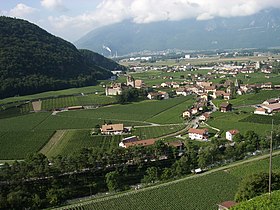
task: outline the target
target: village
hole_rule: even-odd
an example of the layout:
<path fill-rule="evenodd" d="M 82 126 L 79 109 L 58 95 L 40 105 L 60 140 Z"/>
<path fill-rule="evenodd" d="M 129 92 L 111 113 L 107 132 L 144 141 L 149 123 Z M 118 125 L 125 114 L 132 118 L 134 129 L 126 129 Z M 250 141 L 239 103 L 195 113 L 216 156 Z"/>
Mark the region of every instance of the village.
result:
<path fill-rule="evenodd" d="M 159 84 L 146 85 L 144 80 L 138 79 L 134 79 L 133 73 L 126 75 L 126 83 L 119 83 L 113 82 L 109 85 L 107 85 L 105 90 L 106 96 L 114 96 L 121 95 L 123 91 L 130 88 L 143 89 L 147 90 L 147 99 L 152 100 L 167 100 L 171 97 L 189 96 L 191 95 L 195 96 L 195 102 L 192 106 L 187 108 L 181 115 L 184 119 L 187 128 L 186 137 L 191 140 L 202 141 L 206 142 L 211 140 L 206 121 L 211 118 L 211 114 L 218 111 L 224 113 L 231 112 L 234 108 L 230 100 L 246 94 L 252 94 L 262 90 L 277 90 L 280 86 L 279 84 L 274 84 L 270 82 L 250 84 L 243 84 L 242 80 L 237 78 L 237 74 L 244 75 L 244 78 L 249 78 L 252 73 L 264 74 L 266 79 L 274 71 L 270 62 L 259 61 L 255 63 L 244 63 L 239 66 L 232 64 L 221 64 L 210 67 L 200 67 L 209 71 L 203 75 L 199 73 L 199 68 L 191 65 L 167 67 L 168 66 L 158 67 L 131 67 L 131 70 L 139 72 L 144 71 L 160 70 L 168 73 L 173 72 L 196 72 L 192 74 L 188 73 L 187 76 L 180 76 L 181 81 L 174 81 L 172 76 L 166 76 L 162 77 L 165 81 Z M 269 98 L 262 103 L 254 105 L 255 109 L 254 114 L 259 115 L 272 115 L 280 110 L 280 98 Z M 140 139 L 136 136 L 128 136 L 119 143 L 119 147 L 127 148 L 133 146 L 149 146 L 154 144 L 158 139 Z M 101 134 L 114 135 L 119 135 L 127 132 L 123 124 L 114 124 L 110 125 L 104 124 L 101 129 Z M 234 136 L 241 132 L 233 126 L 230 130 L 225 131 L 225 139 L 228 140 L 228 145 L 234 146 Z M 185 145 L 179 140 L 171 143 L 179 149 Z M 219 103 L 218 108 L 213 102 L 214 99 L 224 100 L 224 102 Z M 215 83 L 209 80 L 219 78 L 224 82 Z M 215 137 L 220 137 L 220 129 L 217 127 Z M 181 138 L 181 134 L 177 137 Z"/>

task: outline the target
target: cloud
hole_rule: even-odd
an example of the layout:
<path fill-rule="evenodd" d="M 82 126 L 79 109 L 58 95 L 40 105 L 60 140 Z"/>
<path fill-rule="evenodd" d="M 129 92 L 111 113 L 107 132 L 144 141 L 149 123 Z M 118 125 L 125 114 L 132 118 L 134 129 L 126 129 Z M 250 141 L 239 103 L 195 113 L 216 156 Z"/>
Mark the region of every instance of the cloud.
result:
<path fill-rule="evenodd" d="M 41 0 L 41 5 L 46 8 L 50 10 L 65 11 L 67 11 L 67 9 L 64 5 L 62 1 L 63 0 Z"/>
<path fill-rule="evenodd" d="M 9 16 L 18 17 L 26 17 L 31 14 L 35 12 L 36 10 L 37 12 L 37 9 L 30 7 L 22 3 L 17 4 L 13 9 L 11 9 L 8 13 Z"/>
<path fill-rule="evenodd" d="M 280 1 L 272 0 L 236 0 L 232 1 L 218 0 L 157 0 L 103 0 L 97 7 L 82 14 L 75 16 L 64 16 L 49 17 L 50 24 L 57 29 L 63 29 L 71 27 L 73 29 L 79 29 L 82 34 L 98 27 L 115 23 L 125 20 L 129 20 L 141 24 L 159 21 L 173 21 L 192 18 L 201 21 L 215 18 L 216 17 L 226 17 L 246 16 L 254 14 L 264 9 L 271 8 L 280 8 Z M 58 8 L 63 6 L 62 0 L 42 0 L 41 4 L 47 8 Z"/>

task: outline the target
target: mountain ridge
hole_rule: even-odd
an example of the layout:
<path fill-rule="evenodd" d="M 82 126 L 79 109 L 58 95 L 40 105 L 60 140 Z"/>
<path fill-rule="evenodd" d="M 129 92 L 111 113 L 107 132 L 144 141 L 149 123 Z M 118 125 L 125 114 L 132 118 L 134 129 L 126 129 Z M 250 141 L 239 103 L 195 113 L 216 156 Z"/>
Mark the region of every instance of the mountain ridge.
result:
<path fill-rule="evenodd" d="M 178 21 L 155 22 L 146 24 L 137 24 L 127 20 L 120 23 L 102 27 L 92 31 L 84 36 L 75 43 L 76 46 L 89 49 L 107 55 L 118 53 L 120 55 L 128 54 L 134 52 L 147 50 L 156 51 L 170 49 L 195 50 L 224 49 L 249 48 L 264 48 L 280 46 L 280 38 L 278 35 L 280 31 L 280 9 L 269 9 L 250 16 L 245 16 L 230 18 L 217 18 L 209 20 L 199 21 L 193 19 L 189 19 Z M 112 51 L 111 53 L 102 46 L 108 46 Z"/>
<path fill-rule="evenodd" d="M 25 20 L 1 16 L 0 19 L 0 83 L 0 98 L 18 95 L 23 95 L 37 93 L 51 90 L 55 90 L 92 85 L 96 84 L 98 79 L 106 79 L 112 75 L 110 71 L 116 69 L 125 69 L 122 66 L 102 56 L 90 51 L 78 50 L 73 44 L 53 35 L 42 29 L 38 26 Z"/>

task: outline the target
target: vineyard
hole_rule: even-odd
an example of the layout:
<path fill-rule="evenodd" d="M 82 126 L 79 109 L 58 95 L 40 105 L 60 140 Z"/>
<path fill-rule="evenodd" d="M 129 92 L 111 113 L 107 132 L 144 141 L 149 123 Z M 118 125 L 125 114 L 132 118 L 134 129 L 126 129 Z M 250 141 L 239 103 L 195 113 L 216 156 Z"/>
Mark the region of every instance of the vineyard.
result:
<path fill-rule="evenodd" d="M 235 193 L 237 190 L 238 185 L 242 178 L 253 173 L 268 171 L 268 159 L 261 160 L 258 160 L 248 163 L 212 173 L 197 175 L 176 181 L 154 186 L 155 187 L 146 188 L 135 191 L 130 191 L 106 197 L 99 198 L 60 208 L 61 209 L 70 209 L 74 210 L 83 209 L 85 210 L 90 209 L 100 210 L 111 209 L 179 209 L 202 210 L 207 209 L 217 209 L 217 204 L 227 200 L 233 200 Z M 274 166 L 272 171 L 280 171 L 280 156 L 275 156 L 273 159 Z"/>
<path fill-rule="evenodd" d="M 11 159 L 9 160 L 16 159 L 23 159 L 25 158 L 27 154 L 31 154 L 35 152 L 40 150 L 46 143 L 52 135 L 54 131 L 10 131 L 6 132 L 1 132 L 0 135 L 0 160 Z"/>
<path fill-rule="evenodd" d="M 47 157 L 51 157 L 59 155 L 67 155 L 75 153 L 80 151 L 80 149 L 85 148 L 91 148 L 91 147 L 99 149 L 105 152 L 117 147 L 122 137 L 123 136 L 91 136 L 90 131 L 91 130 L 68 130 L 64 135 L 55 148 L 48 152 Z"/>
<path fill-rule="evenodd" d="M 280 123 L 280 116 L 279 113 L 276 114 L 272 116 L 257 115 L 253 115 L 253 114 L 239 121 L 242 122 L 247 122 L 263 124 L 271 124 L 272 121 L 272 119 L 274 124 L 279 125 Z"/>
<path fill-rule="evenodd" d="M 140 139 L 147 139 L 154 138 L 166 135 L 172 133 L 174 133 L 185 128 L 186 127 L 183 123 L 182 125 L 175 125 L 163 126 L 159 126 L 145 127 L 137 128 L 134 130 L 133 130 L 132 134 L 140 137 Z"/>

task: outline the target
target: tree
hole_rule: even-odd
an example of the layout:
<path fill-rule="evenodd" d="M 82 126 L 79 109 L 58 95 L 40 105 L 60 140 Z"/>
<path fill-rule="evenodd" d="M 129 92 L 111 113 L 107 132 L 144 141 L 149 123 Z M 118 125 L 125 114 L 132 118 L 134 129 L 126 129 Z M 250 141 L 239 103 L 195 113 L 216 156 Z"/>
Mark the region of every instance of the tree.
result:
<path fill-rule="evenodd" d="M 66 193 L 64 189 L 51 188 L 47 191 L 46 195 L 46 198 L 49 203 L 49 204 L 53 205 L 57 205 L 63 202 L 64 201 L 66 197 Z"/>
<path fill-rule="evenodd" d="M 107 173 L 105 176 L 107 187 L 108 188 L 110 192 L 117 191 L 119 189 L 120 189 L 121 184 L 120 181 L 120 176 L 118 172 L 119 171 L 114 171 Z"/>
<path fill-rule="evenodd" d="M 171 168 L 165 168 L 163 171 L 161 176 L 161 180 L 168 180 L 172 178 L 173 176 L 173 172 Z"/>
<path fill-rule="evenodd" d="M 254 174 L 243 179 L 240 184 L 237 192 L 235 196 L 235 200 L 239 202 L 242 201 L 248 200 L 252 198 L 262 194 L 268 192 L 268 180 L 269 178 L 268 173 L 260 173 L 258 174 Z M 277 174 L 273 173 L 272 176 L 272 190 L 279 190 L 280 188 L 280 174 Z"/>
<path fill-rule="evenodd" d="M 151 167 L 147 168 L 146 172 L 142 181 L 145 183 L 153 183 L 158 180 L 159 176 L 158 169 L 157 167 Z"/>

